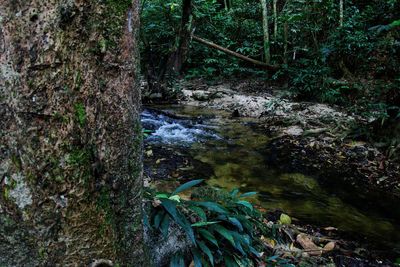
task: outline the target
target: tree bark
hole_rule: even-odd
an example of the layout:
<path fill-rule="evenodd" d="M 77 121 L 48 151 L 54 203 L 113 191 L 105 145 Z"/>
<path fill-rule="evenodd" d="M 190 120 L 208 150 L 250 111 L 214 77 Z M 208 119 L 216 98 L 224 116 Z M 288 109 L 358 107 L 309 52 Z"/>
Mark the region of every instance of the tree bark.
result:
<path fill-rule="evenodd" d="M 140 92 L 138 82 L 138 54 L 139 4 L 137 0 L 106 1 L 88 0 L 56 0 L 46 1 L 0 0 L 0 67 L 0 244 L 0 266 L 89 266 L 114 266 L 146 266 L 142 238 L 141 193 L 142 188 L 141 167 Z"/>
<path fill-rule="evenodd" d="M 343 27 L 344 13 L 344 0 L 340 0 L 340 4 L 339 2 L 340 8 L 339 6 L 340 12 L 339 10 L 340 14 L 339 23 L 340 27 Z"/>
<path fill-rule="evenodd" d="M 277 4 L 278 0 L 273 0 L 273 8 L 274 24 L 274 39 L 275 43 L 277 41 L 278 31 L 278 21 L 277 8 Z"/>
<path fill-rule="evenodd" d="M 187 58 L 190 43 L 192 20 L 192 0 L 182 0 L 182 9 L 181 26 L 179 35 L 177 48 L 175 50 L 172 54 L 169 60 L 168 69 L 174 73 L 179 74 L 181 73 L 182 67 L 185 62 Z"/>
<path fill-rule="evenodd" d="M 277 70 L 280 66 L 270 65 L 265 63 L 257 60 L 252 59 L 233 51 L 213 43 L 209 41 L 193 35 L 192 38 L 196 41 L 203 44 L 215 49 L 219 50 L 227 54 L 231 55 L 240 59 L 248 62 L 265 69 L 273 70 Z"/>
<path fill-rule="evenodd" d="M 289 29 L 288 23 L 289 22 L 285 21 L 284 26 L 284 53 L 283 57 L 284 61 L 284 64 L 288 64 L 288 37 L 289 31 L 288 27 Z"/>
<path fill-rule="evenodd" d="M 268 8 L 267 1 L 265 0 L 260 0 L 262 9 L 263 24 L 264 42 L 264 46 L 265 62 L 266 64 L 270 64 L 270 41 L 269 32 L 268 13 Z"/>
<path fill-rule="evenodd" d="M 283 60 L 285 65 L 289 64 L 288 63 L 288 48 L 289 30 L 289 23 L 287 18 L 286 18 L 284 23 L 283 36 L 284 40 L 283 43 L 284 47 Z M 290 2 L 290 0 L 287 0 L 285 4 L 284 11 L 284 12 L 288 13 L 289 6 Z"/>

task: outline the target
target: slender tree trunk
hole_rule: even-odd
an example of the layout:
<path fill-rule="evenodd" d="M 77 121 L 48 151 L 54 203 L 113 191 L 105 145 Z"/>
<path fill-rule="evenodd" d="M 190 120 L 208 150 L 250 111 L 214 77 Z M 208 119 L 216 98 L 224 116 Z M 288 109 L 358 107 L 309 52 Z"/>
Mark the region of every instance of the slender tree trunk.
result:
<path fill-rule="evenodd" d="M 0 266 L 89 266 L 115 266 L 146 266 L 143 250 L 141 204 L 141 136 L 139 116 L 140 104 L 140 92 L 138 84 L 138 52 L 139 4 L 137 0 L 112 1 L 85 0 L 55 1 L 31 0 L 0 0 L 0 43 L 4 44 L 0 51 L 0 215 Z"/>
<path fill-rule="evenodd" d="M 182 0 L 182 11 L 181 26 L 179 35 L 177 48 L 175 50 L 172 54 L 169 60 L 168 67 L 168 71 L 177 74 L 181 74 L 182 67 L 187 58 L 188 53 L 190 44 L 191 33 L 192 23 L 192 0 Z"/>
<path fill-rule="evenodd" d="M 343 27 L 344 15 L 344 0 L 340 0 L 340 14 L 339 23 L 340 27 Z"/>
<path fill-rule="evenodd" d="M 268 14 L 268 9 L 267 0 L 260 0 L 262 8 L 263 22 L 264 43 L 265 64 L 270 64 L 270 42 L 269 33 Z"/>
<path fill-rule="evenodd" d="M 288 64 L 288 38 L 289 30 L 288 21 L 285 21 L 284 26 L 284 53 L 283 57 L 284 59 L 284 64 Z"/>
<path fill-rule="evenodd" d="M 274 25 L 274 39 L 275 43 L 277 41 L 278 31 L 278 21 L 277 8 L 277 4 L 278 0 L 273 0 L 273 9 Z"/>
<path fill-rule="evenodd" d="M 283 56 L 284 64 L 288 65 L 288 47 L 289 29 L 289 22 L 287 18 L 286 18 L 284 23 L 283 30 L 284 31 L 283 34 L 284 42 L 283 40 L 284 49 Z M 290 0 L 286 0 L 284 10 L 285 13 L 286 11 L 286 17 L 288 17 L 288 11 L 290 4 Z"/>

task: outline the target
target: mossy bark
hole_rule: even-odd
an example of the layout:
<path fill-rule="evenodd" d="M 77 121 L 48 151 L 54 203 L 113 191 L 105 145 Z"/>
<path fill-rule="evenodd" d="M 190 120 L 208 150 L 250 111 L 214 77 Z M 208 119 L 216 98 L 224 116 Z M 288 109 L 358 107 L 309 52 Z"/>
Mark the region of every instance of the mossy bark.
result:
<path fill-rule="evenodd" d="M 140 95 L 138 83 L 138 47 L 137 40 L 139 25 L 138 0 L 30 0 L 5 0 L 0 2 L 0 228 L 0 266 L 86 266 L 98 260 L 122 266 L 146 266 L 144 259 L 141 216 L 141 133 L 139 121 Z"/>

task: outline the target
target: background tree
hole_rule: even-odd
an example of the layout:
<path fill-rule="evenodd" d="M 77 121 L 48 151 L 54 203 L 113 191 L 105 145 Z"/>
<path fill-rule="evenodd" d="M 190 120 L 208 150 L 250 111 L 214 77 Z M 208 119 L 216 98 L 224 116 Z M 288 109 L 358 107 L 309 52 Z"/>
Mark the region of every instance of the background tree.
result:
<path fill-rule="evenodd" d="M 182 7 L 181 24 L 178 35 L 176 39 L 176 44 L 174 50 L 171 55 L 167 67 L 167 72 L 178 74 L 182 73 L 181 72 L 183 63 L 186 61 L 188 53 L 190 42 L 192 26 L 192 0 L 182 0 Z"/>
<path fill-rule="evenodd" d="M 340 8 L 339 15 L 340 13 L 339 24 L 341 28 L 343 26 L 344 14 L 344 0 L 340 0 L 339 6 L 340 4 L 339 10 Z"/>
<path fill-rule="evenodd" d="M 138 84 L 138 47 L 137 38 L 139 23 L 137 0 L 71 1 L 22 1 L 6 0 L 0 2 L 0 111 L 1 115 L 0 150 L 0 266 L 85 266 L 97 260 L 111 267 L 111 262 L 123 266 L 145 266 L 142 239 L 141 192 L 142 188 L 140 147 L 141 143 L 141 132 L 139 123 L 140 95 Z"/>
<path fill-rule="evenodd" d="M 268 4 L 266 0 L 260 0 L 262 9 L 263 24 L 264 42 L 264 52 L 265 60 L 266 64 L 270 64 L 271 57 L 270 52 L 270 44 L 269 29 L 268 10 Z"/>
<path fill-rule="evenodd" d="M 278 19 L 277 8 L 278 0 L 273 0 L 273 10 L 274 26 L 274 39 L 275 43 L 277 41 L 278 31 Z"/>

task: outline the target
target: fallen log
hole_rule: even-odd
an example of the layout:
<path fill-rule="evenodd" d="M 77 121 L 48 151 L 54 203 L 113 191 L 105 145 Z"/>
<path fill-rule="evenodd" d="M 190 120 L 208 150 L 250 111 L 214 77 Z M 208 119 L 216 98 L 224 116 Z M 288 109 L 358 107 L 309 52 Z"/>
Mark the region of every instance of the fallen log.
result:
<path fill-rule="evenodd" d="M 253 59 L 250 58 L 238 53 L 211 42 L 211 41 L 206 40 L 194 35 L 192 35 L 192 39 L 200 43 L 210 47 L 218 50 L 235 57 L 240 59 L 251 63 L 262 68 L 270 70 L 276 70 L 280 67 L 276 65 L 270 65 L 260 61 Z"/>

